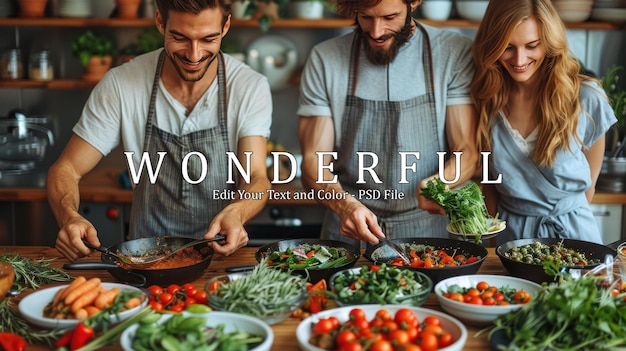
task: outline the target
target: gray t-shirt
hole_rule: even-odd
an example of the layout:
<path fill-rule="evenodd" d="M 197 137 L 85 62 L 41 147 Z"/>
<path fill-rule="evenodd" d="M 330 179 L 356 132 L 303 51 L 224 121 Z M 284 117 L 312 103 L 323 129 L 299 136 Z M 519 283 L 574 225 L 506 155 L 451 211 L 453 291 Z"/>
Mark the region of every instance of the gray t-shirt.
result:
<path fill-rule="evenodd" d="M 340 146 L 341 124 L 347 93 L 351 46 L 355 33 L 350 33 L 320 43 L 313 48 L 303 71 L 301 85 L 301 94 L 297 114 L 304 117 L 313 116 L 328 116 L 334 118 L 335 132 L 335 145 Z M 446 106 L 470 104 L 471 100 L 469 88 L 474 72 L 471 54 L 472 39 L 460 33 L 449 30 L 422 25 L 428 33 L 432 52 L 436 105 L 440 128 L 440 140 L 445 140 L 444 131 Z M 377 66 L 370 63 L 361 48 L 359 63 L 356 96 L 367 100 L 388 101 L 401 101 L 425 94 L 425 84 L 422 59 L 424 37 L 419 28 L 408 42 L 401 48 L 395 60 L 389 66 Z"/>
<path fill-rule="evenodd" d="M 128 63 L 111 69 L 95 87 L 87 101 L 80 118 L 72 131 L 101 152 L 105 156 L 122 141 L 125 151 L 134 151 L 135 166 L 138 167 L 143 147 L 151 91 L 160 49 L 137 57 Z M 226 77 L 228 93 L 228 136 L 230 149 L 236 152 L 238 139 L 249 136 L 258 136 L 269 137 L 272 117 L 272 96 L 267 78 L 236 59 L 225 54 Z M 157 91 L 156 108 L 156 127 L 175 135 L 182 135 L 216 126 L 218 122 L 217 110 L 218 100 L 218 87 L 216 78 L 188 116 L 185 107 L 169 94 L 161 82 Z"/>

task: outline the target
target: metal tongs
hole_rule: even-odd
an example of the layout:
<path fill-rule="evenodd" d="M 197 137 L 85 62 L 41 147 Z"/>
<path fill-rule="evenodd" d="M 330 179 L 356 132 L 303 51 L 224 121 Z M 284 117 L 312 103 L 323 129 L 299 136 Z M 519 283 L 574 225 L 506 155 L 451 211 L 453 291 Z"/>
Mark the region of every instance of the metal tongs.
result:
<path fill-rule="evenodd" d="M 391 248 L 407 265 L 410 265 L 411 263 L 410 259 L 402 249 L 398 246 L 385 237 L 379 236 L 375 234 L 381 242 L 382 242 Z"/>

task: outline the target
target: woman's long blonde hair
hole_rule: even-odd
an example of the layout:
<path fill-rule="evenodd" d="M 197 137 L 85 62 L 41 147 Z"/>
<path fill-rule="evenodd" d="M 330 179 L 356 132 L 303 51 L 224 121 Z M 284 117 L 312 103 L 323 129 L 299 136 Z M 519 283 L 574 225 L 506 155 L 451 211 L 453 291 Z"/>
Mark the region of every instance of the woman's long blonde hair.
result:
<path fill-rule="evenodd" d="M 577 133 L 578 117 L 581 109 L 579 94 L 581 81 L 593 79 L 579 73 L 581 68 L 580 63 L 570 55 L 565 34 L 565 26 L 549 0 L 491 0 L 479 27 L 473 44 L 472 53 L 476 68 L 476 72 L 471 88 L 472 97 L 479 113 L 479 124 L 477 138 L 479 149 L 487 151 L 491 150 L 491 133 L 490 122 L 507 103 L 511 89 L 515 83 L 498 61 L 508 45 L 513 32 L 521 22 L 533 18 L 537 21 L 540 31 L 540 40 L 546 51 L 546 58 L 537 72 L 540 84 L 537 88 L 538 101 L 535 112 L 539 119 L 538 139 L 530 159 L 542 166 L 553 166 L 558 150 L 571 150 L 570 139 L 573 135 L 577 143 L 582 143 Z"/>

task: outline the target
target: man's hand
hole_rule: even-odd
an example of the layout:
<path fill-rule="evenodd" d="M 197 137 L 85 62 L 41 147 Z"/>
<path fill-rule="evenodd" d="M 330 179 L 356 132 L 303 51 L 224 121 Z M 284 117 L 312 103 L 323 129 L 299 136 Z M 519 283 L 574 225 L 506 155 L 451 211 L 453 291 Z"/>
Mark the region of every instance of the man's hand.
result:
<path fill-rule="evenodd" d="M 77 216 L 65 223 L 59 231 L 56 241 L 56 249 L 70 261 L 74 261 L 91 253 L 90 249 L 86 247 L 82 241 L 84 239 L 95 246 L 99 246 L 101 245 L 97 236 L 97 232 L 94 226 L 82 216 Z"/>
<path fill-rule="evenodd" d="M 354 239 L 368 242 L 375 245 L 379 243 L 378 237 L 384 235 L 377 221 L 377 216 L 364 205 L 357 201 L 353 201 L 338 214 L 340 218 L 340 233 L 344 236 Z"/>
<path fill-rule="evenodd" d="M 207 233 L 204 236 L 204 238 L 212 238 L 218 234 L 226 236 L 226 242 L 213 242 L 209 243 L 213 248 L 216 253 L 226 256 L 230 255 L 238 249 L 247 245 L 249 240 L 248 235 L 234 205 L 227 206 L 227 207 L 215 217 L 209 226 Z"/>

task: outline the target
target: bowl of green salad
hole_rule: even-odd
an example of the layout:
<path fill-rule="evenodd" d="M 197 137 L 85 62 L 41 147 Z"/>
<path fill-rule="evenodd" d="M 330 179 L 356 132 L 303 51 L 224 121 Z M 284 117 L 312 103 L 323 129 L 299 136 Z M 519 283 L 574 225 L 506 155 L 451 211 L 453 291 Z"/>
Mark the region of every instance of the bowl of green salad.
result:
<path fill-rule="evenodd" d="M 433 287 L 433 281 L 424 273 L 417 271 L 413 271 L 383 263 L 379 265 L 375 264 L 361 266 L 343 270 L 336 273 L 330 278 L 330 290 L 337 305 L 344 306 L 366 304 L 393 304 L 400 305 L 421 306 L 431 294 Z"/>
<path fill-rule="evenodd" d="M 353 267 L 361 255 L 361 250 L 357 247 L 348 243 L 336 240 L 309 238 L 303 239 L 286 239 L 267 244 L 258 248 L 255 253 L 255 257 L 259 263 L 264 258 L 266 264 L 271 266 L 293 271 L 294 273 L 306 276 L 309 281 L 314 284 L 323 279 L 327 281 L 332 275 L 341 270 Z"/>

